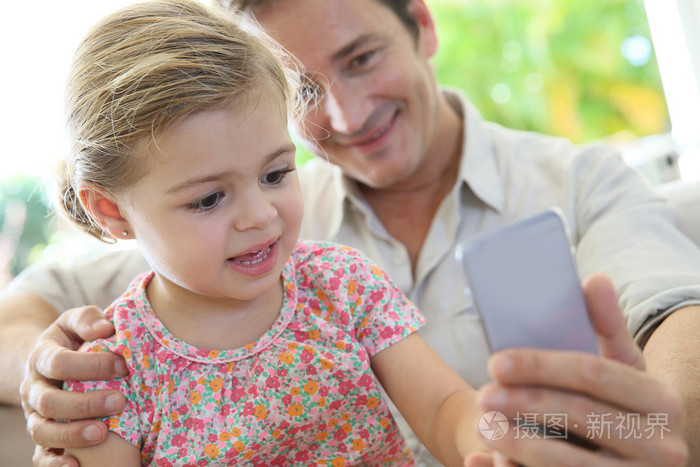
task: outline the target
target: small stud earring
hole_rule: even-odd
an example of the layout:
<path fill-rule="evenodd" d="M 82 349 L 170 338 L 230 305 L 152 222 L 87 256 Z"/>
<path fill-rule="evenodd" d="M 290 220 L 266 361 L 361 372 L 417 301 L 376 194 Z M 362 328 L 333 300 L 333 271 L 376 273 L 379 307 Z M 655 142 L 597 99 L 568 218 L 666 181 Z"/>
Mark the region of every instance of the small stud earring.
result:
<path fill-rule="evenodd" d="M 122 231 L 121 233 L 122 237 L 126 237 L 128 236 L 128 232 L 126 231 Z"/>

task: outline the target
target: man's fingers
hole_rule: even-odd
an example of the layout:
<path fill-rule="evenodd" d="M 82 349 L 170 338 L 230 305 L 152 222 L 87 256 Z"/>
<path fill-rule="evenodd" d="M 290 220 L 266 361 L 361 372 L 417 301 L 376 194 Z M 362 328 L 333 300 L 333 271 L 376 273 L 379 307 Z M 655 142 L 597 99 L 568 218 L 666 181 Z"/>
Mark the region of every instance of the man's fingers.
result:
<path fill-rule="evenodd" d="M 33 440 L 40 446 L 49 446 L 56 449 L 89 447 L 100 443 L 104 441 L 108 433 L 107 426 L 102 422 L 94 420 L 83 420 L 66 423 L 46 419 L 35 413 L 30 414 L 27 420 L 27 428 Z"/>
<path fill-rule="evenodd" d="M 61 381 L 70 380 L 107 380 L 122 377 L 127 374 L 126 363 L 123 358 L 110 352 L 92 352 L 86 353 L 73 351 L 59 346 L 43 346 L 33 350 L 29 360 L 34 362 L 35 370 L 48 379 Z"/>
<path fill-rule="evenodd" d="M 518 467 L 517 463 L 510 461 L 506 456 L 496 451 L 494 452 L 486 453 L 480 452 L 471 454 L 465 458 L 464 467 Z"/>
<path fill-rule="evenodd" d="M 619 307 L 617 296 L 612 283 L 605 275 L 595 274 L 586 279 L 583 285 L 586 302 L 590 317 L 598 338 L 598 342 L 603 356 L 634 367 L 644 370 L 644 361 L 641 353 L 628 331 L 623 314 Z"/>
<path fill-rule="evenodd" d="M 86 307 L 75 308 L 67 311 L 61 315 L 57 321 L 62 328 L 69 333 L 73 333 L 79 337 L 81 341 L 88 341 L 111 336 L 115 331 L 111 322 L 105 318 L 104 312 L 95 306 L 84 306 Z"/>
<path fill-rule="evenodd" d="M 464 461 L 464 467 L 494 467 L 494 453 L 486 453 L 478 452 L 476 453 L 472 453 L 467 456 Z"/>
<path fill-rule="evenodd" d="M 80 467 L 76 459 L 62 454 L 63 449 L 48 449 L 38 445 L 35 449 L 34 454 L 32 459 L 34 467 Z"/>
<path fill-rule="evenodd" d="M 604 402 L 567 391 L 556 391 L 535 387 L 510 388 L 496 385 L 485 385 L 480 390 L 478 401 L 484 411 L 497 410 L 516 422 L 510 426 L 521 434 L 524 439 L 574 439 L 585 440 L 585 444 L 595 445 L 625 459 L 643 458 L 652 459 L 659 452 L 665 452 L 671 457 L 676 457 L 682 453 L 677 452 L 682 446 L 682 431 L 680 419 L 670 417 L 659 417 L 656 413 L 652 415 L 626 411 L 620 407 L 612 406 Z M 554 429 L 547 436 L 533 430 L 536 425 Z"/>
<path fill-rule="evenodd" d="M 514 462 L 509 459 L 503 454 L 499 452 L 495 451 L 497 452 L 494 452 L 494 457 L 495 467 L 518 467 L 518 464 Z"/>
<path fill-rule="evenodd" d="M 660 383 L 650 375 L 624 364 L 585 353 L 550 351 L 530 349 L 509 349 L 496 353 L 489 362 L 489 372 L 497 382 L 507 385 L 531 385 L 575 392 L 639 413 L 668 412 L 678 416 L 682 409 L 678 396 L 675 392 Z"/>
<path fill-rule="evenodd" d="M 592 450 L 561 439 L 546 438 L 542 436 L 532 437 L 522 436 L 520 431 L 509 429 L 504 437 L 496 439 L 484 438 L 483 443 L 520 465 L 535 466 L 549 466 L 574 465 L 604 467 L 626 467 L 643 465 L 648 466 L 685 466 L 688 459 L 688 449 L 681 436 L 669 436 L 659 439 L 657 434 L 656 439 L 648 444 L 641 444 L 646 450 L 635 452 L 632 456 L 622 457 L 612 450 Z M 624 446 L 627 440 L 621 439 L 617 444 L 618 448 Z"/>
<path fill-rule="evenodd" d="M 106 390 L 92 391 L 84 393 L 64 391 L 42 381 L 34 383 L 29 391 L 27 404 L 42 417 L 55 420 L 66 419 L 91 419 L 113 415 L 122 411 L 125 404 L 125 396 L 117 390 Z"/>
<path fill-rule="evenodd" d="M 107 320 L 102 312 L 96 307 L 88 306 L 68 310 L 61 314 L 42 334 L 40 340 L 45 345 L 49 345 L 53 344 L 70 349 L 75 350 L 85 341 L 108 337 L 114 333 L 114 328 L 110 321 Z"/>
<path fill-rule="evenodd" d="M 537 438 L 531 439 L 519 437 L 510 430 L 504 437 L 493 440 L 485 438 L 484 443 L 491 448 L 499 451 L 502 458 L 511 458 L 507 465 L 546 466 L 557 466 L 572 465 L 606 467 L 628 467 L 630 464 L 618 459 L 603 456 L 596 452 L 587 450 L 561 440 Z M 495 466 L 505 464 L 498 464 L 495 460 Z"/>

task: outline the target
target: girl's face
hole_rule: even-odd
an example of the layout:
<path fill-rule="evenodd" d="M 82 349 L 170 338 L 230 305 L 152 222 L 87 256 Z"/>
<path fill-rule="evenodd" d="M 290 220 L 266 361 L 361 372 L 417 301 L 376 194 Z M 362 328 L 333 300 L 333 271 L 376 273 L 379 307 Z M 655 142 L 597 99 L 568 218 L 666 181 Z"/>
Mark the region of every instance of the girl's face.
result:
<path fill-rule="evenodd" d="M 131 186 L 120 200 L 120 209 L 147 260 L 157 274 L 157 280 L 180 304 L 193 294 L 216 300 L 251 302 L 264 297 L 269 292 L 280 293 L 282 268 L 297 242 L 303 211 L 302 200 L 295 171 L 295 148 L 288 134 L 285 112 L 274 98 L 249 99 L 249 103 L 197 113 L 166 129 L 145 147 L 143 156 L 151 161 L 148 174 Z"/>

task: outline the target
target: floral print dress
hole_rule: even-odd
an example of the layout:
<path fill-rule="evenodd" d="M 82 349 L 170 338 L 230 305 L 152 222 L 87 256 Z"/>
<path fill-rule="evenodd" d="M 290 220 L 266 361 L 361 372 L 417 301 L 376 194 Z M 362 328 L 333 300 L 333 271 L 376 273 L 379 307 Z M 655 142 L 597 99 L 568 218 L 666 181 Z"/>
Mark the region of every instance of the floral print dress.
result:
<path fill-rule="evenodd" d="M 370 357 L 414 332 L 424 322 L 422 316 L 380 269 L 355 250 L 327 243 L 300 242 L 283 268 L 284 301 L 279 317 L 269 330 L 255 342 L 236 350 L 209 350 L 193 347 L 171 335 L 150 307 L 145 290 L 154 273 L 146 273 L 136 278 L 125 293 L 108 308 L 107 315 L 115 323 L 116 336 L 84 345 L 84 351 L 112 351 L 125 357 L 130 375 L 120 380 L 65 383 L 70 390 L 118 389 L 126 394 L 127 404 L 123 413 L 105 420 L 111 430 L 140 449 L 144 465 L 175 466 L 226 465 L 413 465 L 412 457 L 397 428 L 370 367 Z"/>

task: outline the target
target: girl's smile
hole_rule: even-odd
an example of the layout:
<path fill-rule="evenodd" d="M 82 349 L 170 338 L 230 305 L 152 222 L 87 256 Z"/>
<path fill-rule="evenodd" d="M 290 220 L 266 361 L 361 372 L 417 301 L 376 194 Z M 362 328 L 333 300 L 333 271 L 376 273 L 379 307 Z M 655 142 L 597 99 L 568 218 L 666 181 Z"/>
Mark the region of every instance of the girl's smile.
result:
<path fill-rule="evenodd" d="M 267 273 L 273 268 L 276 263 L 278 252 L 279 237 L 277 240 L 261 248 L 248 253 L 233 257 L 227 260 L 227 264 L 233 269 L 244 274 L 252 276 L 258 276 Z"/>

